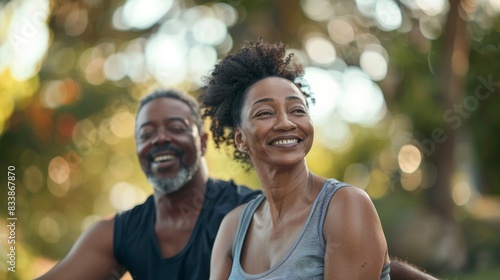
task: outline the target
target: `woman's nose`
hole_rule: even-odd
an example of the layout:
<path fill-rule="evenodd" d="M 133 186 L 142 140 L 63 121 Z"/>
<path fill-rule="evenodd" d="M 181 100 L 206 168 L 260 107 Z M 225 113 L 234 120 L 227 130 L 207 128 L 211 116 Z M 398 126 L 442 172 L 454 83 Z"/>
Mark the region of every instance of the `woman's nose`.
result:
<path fill-rule="evenodd" d="M 273 128 L 276 130 L 283 130 L 287 131 L 293 129 L 294 129 L 297 127 L 295 123 L 289 119 L 287 115 L 285 113 L 277 118 L 275 124 Z"/>

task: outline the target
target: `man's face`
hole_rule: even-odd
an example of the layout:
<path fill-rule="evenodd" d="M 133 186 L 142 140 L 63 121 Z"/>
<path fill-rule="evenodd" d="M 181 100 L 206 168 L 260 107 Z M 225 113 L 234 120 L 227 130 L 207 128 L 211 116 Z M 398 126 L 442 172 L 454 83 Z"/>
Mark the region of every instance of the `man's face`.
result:
<path fill-rule="evenodd" d="M 137 151 L 141 167 L 156 190 L 164 194 L 176 191 L 186 184 L 199 169 L 200 158 L 204 155 L 206 148 L 206 134 L 200 134 L 189 107 L 183 102 L 177 99 L 160 97 L 153 100 L 142 107 L 137 116 L 136 131 L 136 135 Z"/>

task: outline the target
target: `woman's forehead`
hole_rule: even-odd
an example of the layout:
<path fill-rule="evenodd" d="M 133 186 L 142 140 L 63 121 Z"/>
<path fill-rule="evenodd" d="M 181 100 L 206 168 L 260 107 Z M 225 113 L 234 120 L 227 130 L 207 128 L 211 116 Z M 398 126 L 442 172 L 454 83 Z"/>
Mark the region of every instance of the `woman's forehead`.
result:
<path fill-rule="evenodd" d="M 246 99 L 248 101 L 257 100 L 262 98 L 283 99 L 287 98 L 289 96 L 296 96 L 305 101 L 303 94 L 294 83 L 286 79 L 277 77 L 270 77 L 261 80 L 257 82 L 250 87 L 247 92 Z"/>

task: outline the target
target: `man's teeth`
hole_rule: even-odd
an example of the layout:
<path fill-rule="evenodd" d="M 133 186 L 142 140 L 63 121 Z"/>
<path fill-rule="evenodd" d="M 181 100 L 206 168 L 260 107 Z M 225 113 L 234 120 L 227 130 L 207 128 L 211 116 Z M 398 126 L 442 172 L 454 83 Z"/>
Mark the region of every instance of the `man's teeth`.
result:
<path fill-rule="evenodd" d="M 290 144 L 297 143 L 298 141 L 298 139 L 287 139 L 285 140 L 278 140 L 273 142 L 272 145 L 279 145 Z"/>
<path fill-rule="evenodd" d="M 172 155 L 161 155 L 156 157 L 152 160 L 155 162 L 166 161 L 174 159 L 174 156 Z"/>

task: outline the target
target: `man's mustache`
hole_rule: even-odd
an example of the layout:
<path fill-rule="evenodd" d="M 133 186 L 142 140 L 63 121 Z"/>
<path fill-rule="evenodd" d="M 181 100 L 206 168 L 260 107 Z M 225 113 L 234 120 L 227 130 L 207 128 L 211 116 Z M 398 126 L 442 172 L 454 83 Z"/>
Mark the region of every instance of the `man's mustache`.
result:
<path fill-rule="evenodd" d="M 156 154 L 160 152 L 172 152 L 180 159 L 182 159 L 184 154 L 182 150 L 179 149 L 168 144 L 164 144 L 162 145 L 153 147 L 149 153 L 148 152 L 147 158 L 150 162 L 151 164 L 152 162 L 155 154 Z"/>

